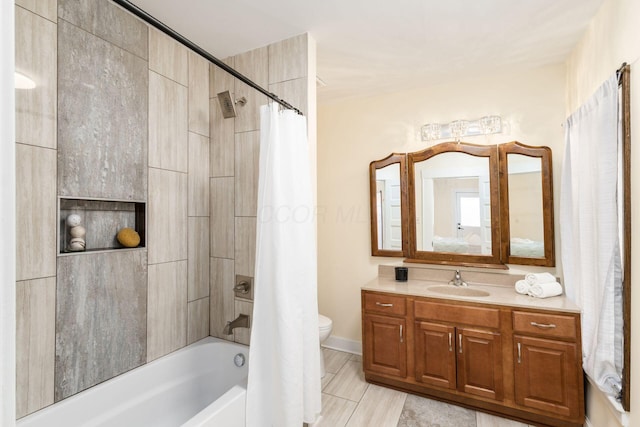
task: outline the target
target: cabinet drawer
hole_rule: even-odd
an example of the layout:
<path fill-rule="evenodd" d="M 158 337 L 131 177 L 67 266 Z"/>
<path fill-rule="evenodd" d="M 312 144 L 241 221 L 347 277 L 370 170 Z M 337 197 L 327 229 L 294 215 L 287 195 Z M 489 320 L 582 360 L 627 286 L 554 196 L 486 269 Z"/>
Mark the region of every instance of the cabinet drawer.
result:
<path fill-rule="evenodd" d="M 555 337 L 571 339 L 576 339 L 577 335 L 577 321 L 576 317 L 565 315 L 561 315 L 542 313 L 534 313 L 530 312 L 513 311 L 513 332 L 533 334 L 551 337 Z"/>
<path fill-rule="evenodd" d="M 395 315 L 406 315 L 406 302 L 405 297 L 384 294 L 368 293 L 364 293 L 364 310 L 367 312 Z"/>
<path fill-rule="evenodd" d="M 417 300 L 414 304 L 414 311 L 416 319 L 434 320 L 452 323 L 461 324 L 498 329 L 500 326 L 500 319 L 499 310 L 494 308 L 489 308 L 465 306 L 424 301 Z"/>

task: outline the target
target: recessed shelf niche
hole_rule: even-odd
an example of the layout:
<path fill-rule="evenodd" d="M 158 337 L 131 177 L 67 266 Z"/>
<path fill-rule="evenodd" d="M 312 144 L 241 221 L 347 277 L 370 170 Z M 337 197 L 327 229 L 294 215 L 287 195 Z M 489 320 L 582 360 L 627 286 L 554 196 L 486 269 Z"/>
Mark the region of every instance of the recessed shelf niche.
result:
<path fill-rule="evenodd" d="M 59 197 L 58 214 L 59 255 L 66 255 L 88 253 L 100 251 L 125 250 L 136 249 L 124 247 L 117 241 L 116 236 L 121 229 L 126 227 L 134 229 L 140 235 L 140 243 L 137 248 L 145 248 L 146 202 L 97 199 L 67 198 Z M 68 249 L 70 239 L 69 228 L 66 223 L 66 218 L 72 214 L 80 215 L 82 225 L 86 230 L 85 251 L 72 251 Z"/>

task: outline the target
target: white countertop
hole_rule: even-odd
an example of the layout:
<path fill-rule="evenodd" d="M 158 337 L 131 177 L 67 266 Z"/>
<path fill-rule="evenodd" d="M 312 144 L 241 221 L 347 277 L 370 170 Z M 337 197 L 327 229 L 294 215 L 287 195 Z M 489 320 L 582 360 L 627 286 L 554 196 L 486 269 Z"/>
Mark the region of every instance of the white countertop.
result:
<path fill-rule="evenodd" d="M 429 290 L 429 287 L 447 285 L 447 283 L 441 282 L 411 279 L 405 282 L 399 282 L 387 277 L 378 277 L 361 287 L 362 290 L 384 292 L 405 295 L 471 302 L 525 308 L 581 313 L 581 309 L 564 295 L 541 299 L 525 295 L 518 294 L 512 286 L 497 286 L 475 283 L 470 283 L 468 288 L 483 290 L 489 292 L 490 296 L 477 297 L 441 294 Z"/>

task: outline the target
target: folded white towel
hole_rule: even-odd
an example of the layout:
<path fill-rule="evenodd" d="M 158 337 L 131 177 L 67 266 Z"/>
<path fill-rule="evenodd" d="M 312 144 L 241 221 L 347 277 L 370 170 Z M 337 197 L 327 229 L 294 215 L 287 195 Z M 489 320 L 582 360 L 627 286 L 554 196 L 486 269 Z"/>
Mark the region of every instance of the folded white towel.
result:
<path fill-rule="evenodd" d="M 562 286 L 557 282 L 549 282 L 545 283 L 540 283 L 532 285 L 529 290 L 528 295 L 538 298 L 546 298 L 561 295 L 563 292 Z"/>
<path fill-rule="evenodd" d="M 524 280 L 518 280 L 515 285 L 515 289 L 517 293 L 525 295 L 527 295 L 530 289 L 531 285 L 529 284 Z"/>
<path fill-rule="evenodd" d="M 530 285 L 538 284 L 543 283 L 549 283 L 556 282 L 556 278 L 551 274 L 547 272 L 542 273 L 529 273 L 525 275 L 525 281 Z"/>

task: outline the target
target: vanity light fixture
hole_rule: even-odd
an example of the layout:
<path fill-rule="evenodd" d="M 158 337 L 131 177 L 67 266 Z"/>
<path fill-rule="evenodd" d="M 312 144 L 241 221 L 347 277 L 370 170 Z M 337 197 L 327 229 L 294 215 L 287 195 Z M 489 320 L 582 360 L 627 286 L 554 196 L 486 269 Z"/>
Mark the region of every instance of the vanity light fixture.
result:
<path fill-rule="evenodd" d="M 36 83 L 29 77 L 23 74 L 16 71 L 15 73 L 14 71 L 15 87 L 17 89 L 33 89 L 36 87 Z"/>
<path fill-rule="evenodd" d="M 502 132 L 502 120 L 500 116 L 495 115 L 485 116 L 476 120 L 456 120 L 446 124 L 430 123 L 421 127 L 421 139 L 424 141 L 453 138 L 458 142 L 464 136 L 487 135 Z"/>

